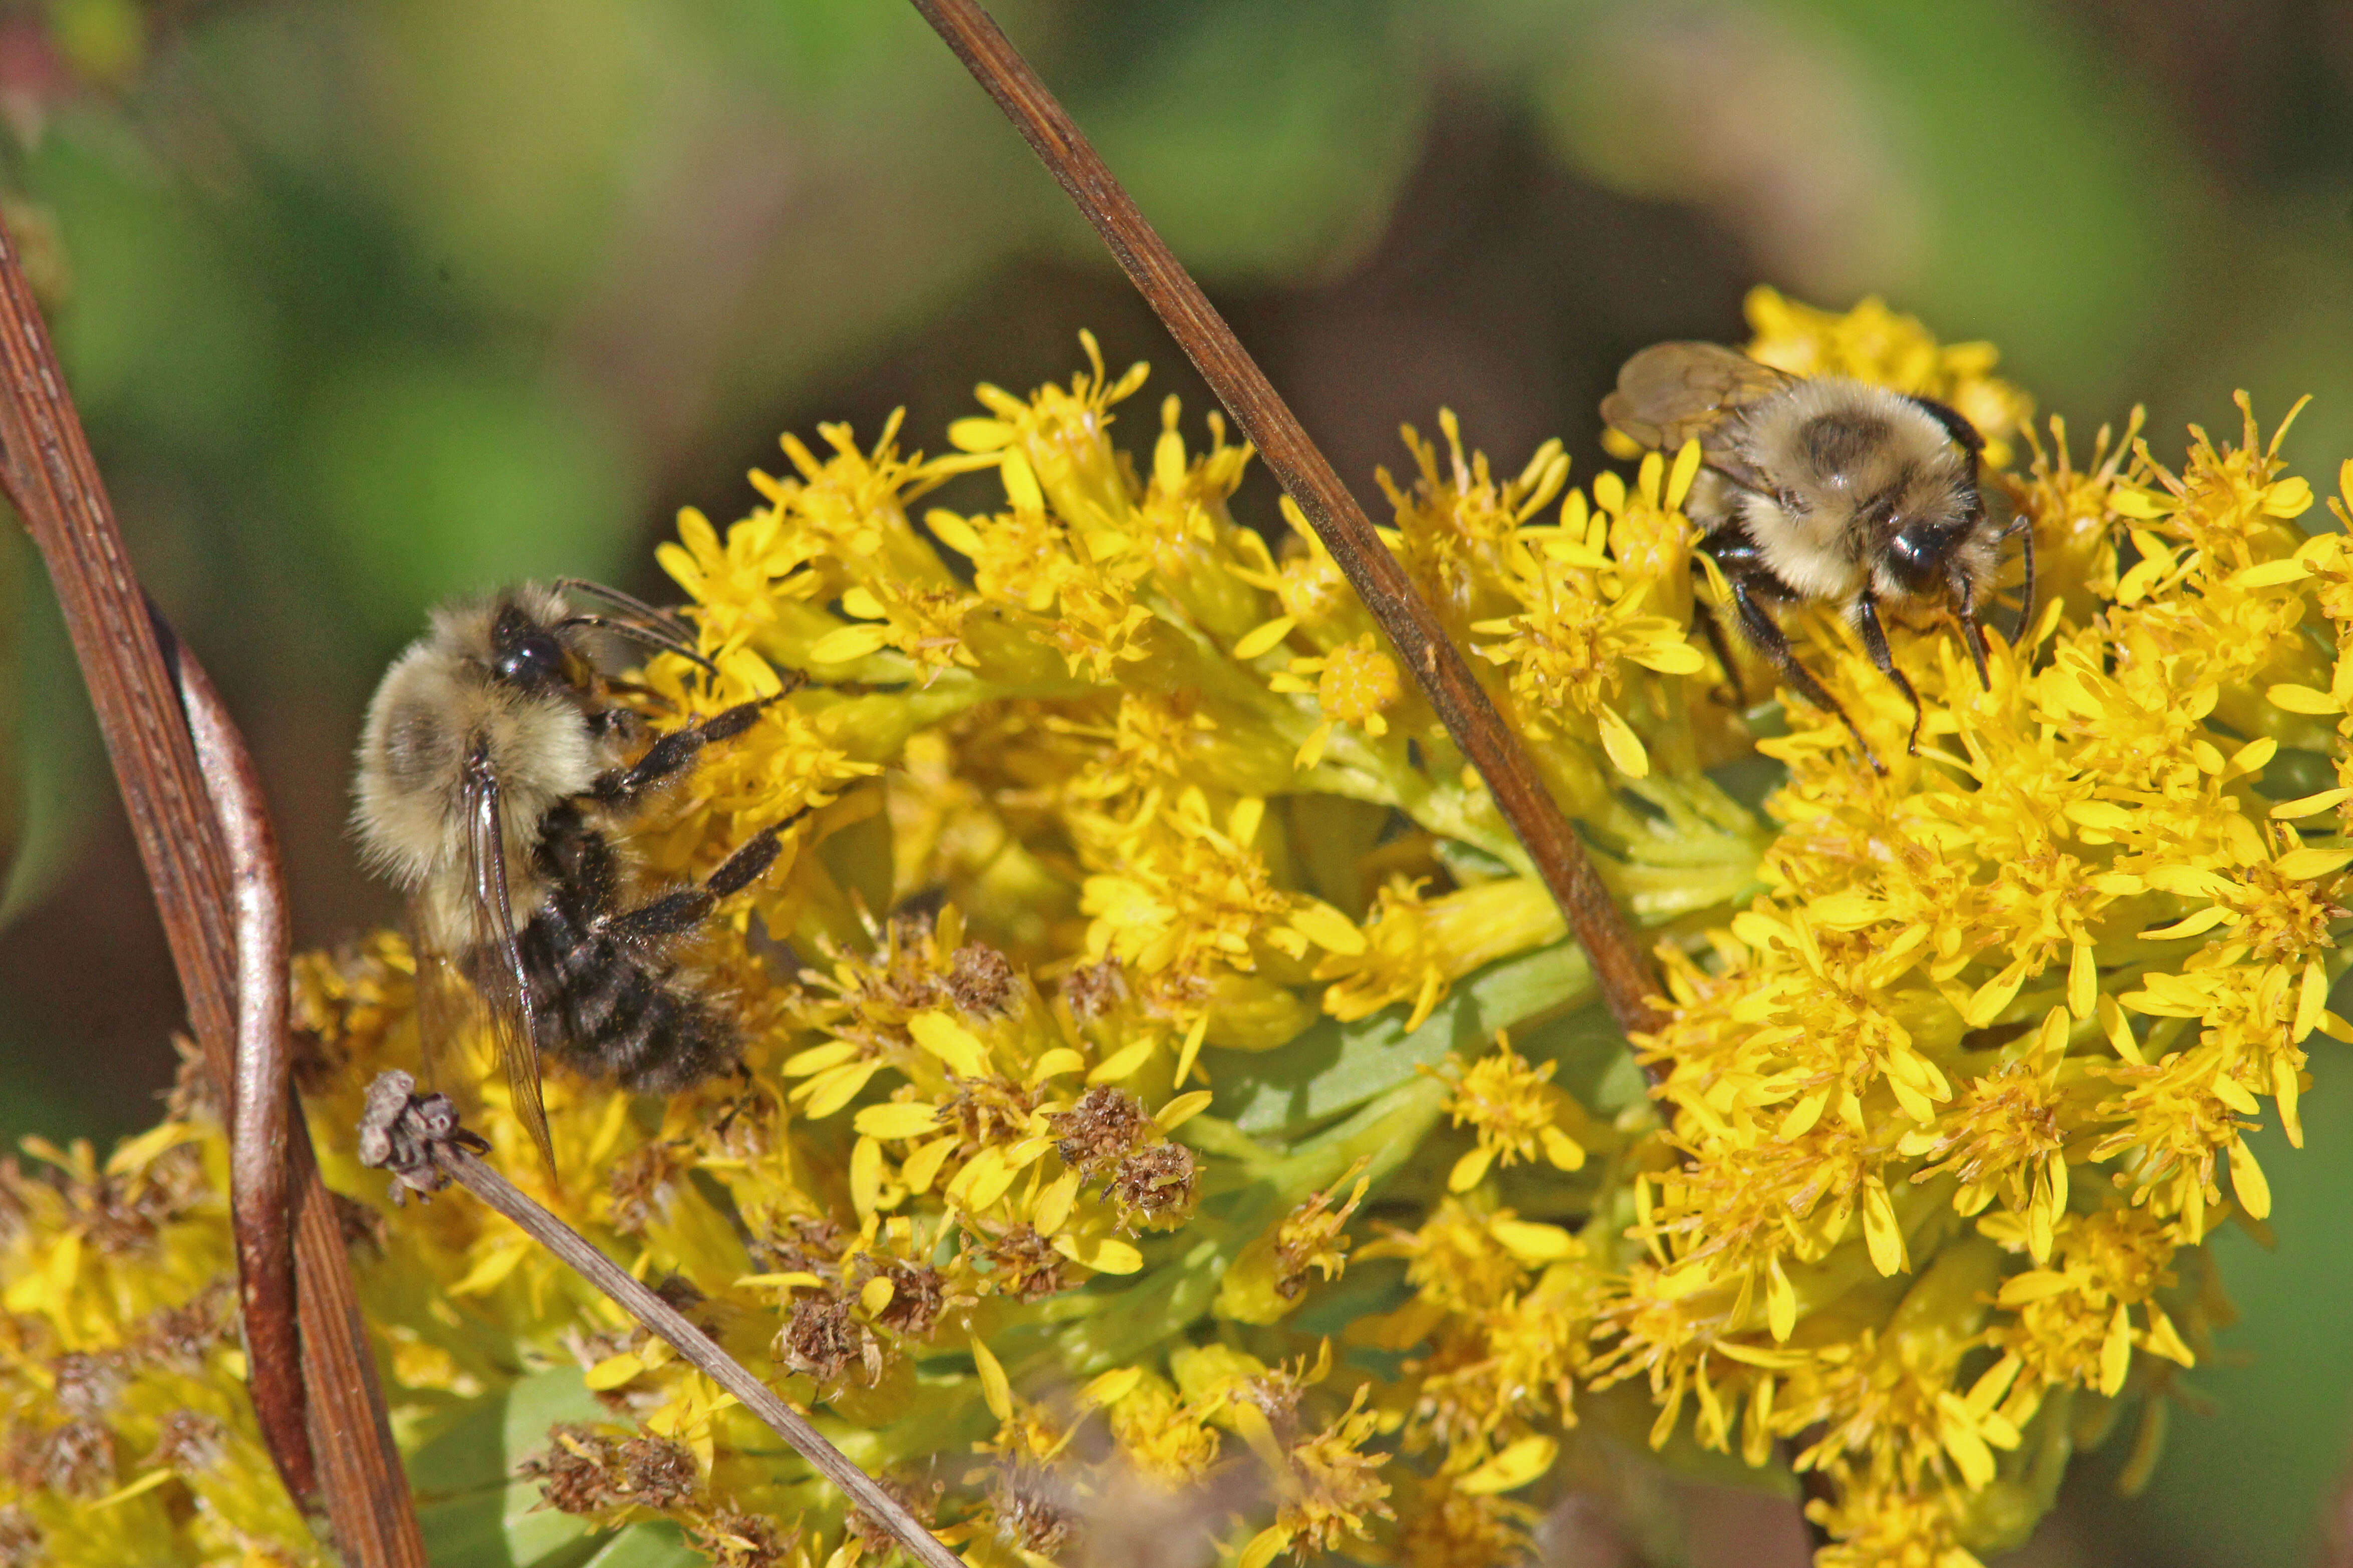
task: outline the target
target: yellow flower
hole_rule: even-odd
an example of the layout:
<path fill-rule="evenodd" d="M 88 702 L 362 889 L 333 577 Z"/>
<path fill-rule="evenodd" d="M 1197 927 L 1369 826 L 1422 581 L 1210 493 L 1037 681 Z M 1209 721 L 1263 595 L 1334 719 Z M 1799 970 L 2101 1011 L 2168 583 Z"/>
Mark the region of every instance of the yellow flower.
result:
<path fill-rule="evenodd" d="M 1369 737 L 1379 738 L 1389 733 L 1385 712 L 1398 703 L 1404 689 L 1394 659 L 1376 647 L 1374 636 L 1368 632 L 1354 642 L 1344 644 L 1324 656 L 1294 658 L 1270 683 L 1271 689 L 1282 693 L 1313 693 L 1324 720 L 1301 746 L 1293 766 L 1305 771 L 1318 766 L 1336 724 L 1357 724 Z"/>
<path fill-rule="evenodd" d="M 1597 1139 L 1588 1119 L 1572 1098 L 1548 1081 L 1559 1064 L 1552 1061 L 1536 1068 L 1512 1051 L 1507 1035 L 1499 1034 L 1496 1050 L 1459 1069 L 1446 1109 L 1456 1125 L 1474 1128 L 1478 1145 L 1457 1161 L 1448 1179 L 1449 1190 L 1459 1193 L 1477 1185 L 1498 1162 L 1504 1166 L 1535 1157 L 1539 1150 L 1551 1164 L 1561 1171 L 1581 1170 L 1587 1160 L 1586 1145 Z"/>

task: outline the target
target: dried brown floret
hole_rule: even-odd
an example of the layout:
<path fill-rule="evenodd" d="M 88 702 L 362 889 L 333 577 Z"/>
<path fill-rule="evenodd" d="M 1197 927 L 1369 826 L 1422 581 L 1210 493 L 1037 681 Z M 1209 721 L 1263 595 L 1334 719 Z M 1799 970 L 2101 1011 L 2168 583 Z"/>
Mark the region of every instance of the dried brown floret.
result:
<path fill-rule="evenodd" d="M 989 1247 L 989 1257 L 997 1268 L 997 1290 L 1027 1303 L 1055 1294 L 1064 1289 L 1061 1258 L 1030 1223 L 1021 1222 L 1009 1226 Z"/>
<path fill-rule="evenodd" d="M 46 1559 L 44 1534 L 29 1513 L 20 1507 L 12 1504 L 0 1507 L 0 1568 L 33 1568 Z"/>
<path fill-rule="evenodd" d="M 216 1418 L 185 1407 L 170 1413 L 164 1418 L 155 1447 L 149 1457 L 148 1464 L 168 1468 L 185 1476 L 207 1469 L 217 1464 L 227 1450 L 228 1432 L 225 1424 Z"/>
<path fill-rule="evenodd" d="M 1129 993 L 1120 963 L 1115 957 L 1107 957 L 1096 963 L 1071 970 L 1062 982 L 1061 994 L 1080 1023 L 1090 1023 L 1116 1010 L 1127 999 Z"/>
<path fill-rule="evenodd" d="M 691 1542 L 710 1558 L 714 1568 L 769 1568 L 786 1562 L 801 1538 L 799 1531 L 728 1506 L 689 1529 Z"/>
<path fill-rule="evenodd" d="M 100 1417 L 112 1405 L 125 1381 L 124 1370 L 118 1357 L 74 1351 L 58 1357 L 51 1363 L 57 1405 L 65 1414 L 78 1417 Z"/>
<path fill-rule="evenodd" d="M 946 1301 L 946 1283 L 944 1275 L 932 1268 L 870 1255 L 861 1258 L 863 1279 L 880 1277 L 890 1279 L 893 1289 L 892 1298 L 875 1321 L 901 1335 L 918 1340 L 927 1338 Z"/>
<path fill-rule="evenodd" d="M 840 1223 L 825 1216 L 789 1215 L 786 1232 L 753 1239 L 751 1253 L 763 1272 L 807 1272 L 828 1276 L 835 1271 L 848 1231 Z"/>
<path fill-rule="evenodd" d="M 623 1235 L 638 1235 L 657 1215 L 657 1208 L 672 1184 L 691 1164 L 690 1152 L 682 1143 L 656 1141 L 620 1159 L 614 1167 L 607 1184 L 613 1199 L 611 1225 Z"/>
<path fill-rule="evenodd" d="M 822 1383 L 832 1382 L 854 1363 L 863 1363 L 871 1381 L 880 1376 L 882 1367 L 882 1348 L 871 1331 L 852 1316 L 849 1300 L 829 1295 L 812 1295 L 796 1300 L 786 1323 L 775 1341 L 775 1358 L 790 1370 L 809 1373 Z"/>
<path fill-rule="evenodd" d="M 617 1438 L 580 1425 L 566 1423 L 550 1428 L 550 1447 L 525 1459 L 517 1468 L 519 1478 L 540 1480 L 545 1502 L 565 1513 L 593 1515 L 636 1504 L 667 1511 L 692 1501 L 700 1488 L 700 1472 L 691 1450 L 667 1438 L 642 1436 Z"/>
<path fill-rule="evenodd" d="M 174 1033 L 171 1040 L 178 1058 L 174 1086 L 165 1095 L 166 1112 L 172 1120 L 216 1125 L 226 1125 L 225 1100 L 216 1082 L 195 1044 L 185 1036 Z"/>
<path fill-rule="evenodd" d="M 881 975 L 869 982 L 870 995 L 912 1014 L 952 999 L 946 986 L 932 967 L 934 923 L 930 911 L 903 910 L 892 916 L 888 927 L 889 952 Z"/>
<path fill-rule="evenodd" d="M 955 951 L 947 986 L 957 1008 L 966 1014 L 987 1016 L 1012 1012 L 1018 987 L 1018 977 L 1010 962 L 994 948 L 974 942 Z"/>
<path fill-rule="evenodd" d="M 520 1479 L 539 1480 L 544 1503 L 566 1514 L 593 1516 L 614 1506 L 615 1495 L 607 1463 L 611 1440 L 575 1424 L 558 1424 L 550 1429 L 550 1447 L 523 1459 L 515 1470 Z"/>
<path fill-rule="evenodd" d="M 619 1443 L 619 1469 L 624 1489 L 631 1501 L 661 1510 L 675 1508 L 692 1500 L 700 1482 L 700 1472 L 692 1452 L 681 1444 L 658 1436 L 631 1436 Z"/>
<path fill-rule="evenodd" d="M 916 1521 L 928 1528 L 935 1524 L 939 1504 L 946 1488 L 937 1480 L 925 1487 L 911 1479 L 886 1475 L 875 1478 L 877 1486 L 904 1508 Z M 846 1521 L 847 1531 L 860 1539 L 870 1552 L 880 1554 L 894 1549 L 898 1540 L 883 1523 L 860 1507 L 851 1506 Z"/>
<path fill-rule="evenodd" d="M 146 1319 L 134 1342 L 137 1353 L 193 1372 L 199 1369 L 209 1352 L 233 1331 L 232 1287 L 224 1279 L 209 1285 L 178 1306 L 156 1310 Z"/>
<path fill-rule="evenodd" d="M 667 1274 L 653 1286 L 654 1294 L 676 1310 L 685 1315 L 706 1300 L 705 1295 L 692 1281 L 682 1275 L 672 1272 Z"/>
<path fill-rule="evenodd" d="M 1072 1540 L 1076 1521 L 1047 1473 L 1029 1465 L 1008 1465 L 998 1471 L 991 1492 L 1000 1536 L 1021 1551 L 1050 1558 Z"/>
<path fill-rule="evenodd" d="M 94 1418 L 72 1421 L 42 1433 L 23 1435 L 10 1454 L 7 1468 L 19 1486 L 26 1489 L 43 1486 L 67 1496 L 92 1499 L 111 1491 L 116 1483 L 115 1439 L 109 1426 Z"/>
<path fill-rule="evenodd" d="M 1125 1158 L 1149 1137 L 1156 1136 L 1158 1131 L 1135 1097 L 1106 1084 L 1089 1089 L 1071 1110 L 1049 1117 L 1049 1128 L 1059 1140 L 1058 1152 L 1064 1163 L 1092 1176 L 1104 1175 L 1113 1163 Z"/>
<path fill-rule="evenodd" d="M 1149 1223 L 1178 1216 L 1190 1208 L 1195 1191 L 1196 1167 L 1192 1151 L 1181 1143 L 1165 1142 L 1139 1151 L 1121 1162 L 1111 1184 L 1111 1194 L 1123 1210 Z"/>

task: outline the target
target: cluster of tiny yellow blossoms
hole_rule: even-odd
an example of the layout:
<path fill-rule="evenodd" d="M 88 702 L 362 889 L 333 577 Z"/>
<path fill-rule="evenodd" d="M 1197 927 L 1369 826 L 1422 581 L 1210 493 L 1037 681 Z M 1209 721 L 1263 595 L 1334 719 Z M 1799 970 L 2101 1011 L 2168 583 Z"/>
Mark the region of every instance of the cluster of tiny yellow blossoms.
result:
<path fill-rule="evenodd" d="M 1809 1470 L 1829 1567 L 1962 1568 L 2031 1531 L 2076 1448 L 2137 1405 L 2145 1435 L 2226 1313 L 2203 1238 L 2228 1220 L 2261 1227 L 2270 1198 L 2243 1137 L 2271 1102 L 2293 1140 L 2308 1033 L 2353 1034 L 2329 1012 L 2353 773 L 2353 552 L 2295 523 L 2313 498 L 2253 430 L 2165 468 L 2126 432 L 2081 466 L 1978 346 L 1947 346 L 1876 302 L 1829 315 L 1757 292 L 1751 353 L 1795 373 L 1851 374 L 1951 403 L 1986 432 L 1993 490 L 2033 524 L 2041 605 L 2024 637 L 1994 636 L 1988 687 L 1938 617 L 1892 629 L 1924 726 L 1832 610 L 1791 612 L 1792 639 L 1889 765 L 1875 773 L 1837 717 L 1773 698 L 1769 668 L 1694 631 L 1715 594 L 1684 510 L 1700 454 L 1615 449 L 1631 467 L 1574 488 L 1558 442 L 1501 471 L 1441 413 L 1435 443 L 1409 431 L 1387 537 L 1588 842 L 1602 877 L 1666 966 L 1665 1024 L 1629 1047 L 1495 805 L 1298 514 L 1236 517 L 1250 452 L 1165 402 L 1144 449 L 1113 440 L 1145 373 L 1087 370 L 1023 398 L 989 386 L 934 458 L 828 426 L 725 531 L 690 510 L 660 553 L 712 670 L 663 655 L 636 678 L 656 727 L 759 697 L 776 700 L 647 810 L 628 847 L 650 879 L 702 874 L 763 827 L 787 825 L 777 868 L 723 909 L 691 961 L 743 1037 L 742 1068 L 659 1103 L 552 1073 L 547 1173 L 486 1063 L 454 1075 L 501 1167 L 707 1330 L 979 1568 L 1120 1560 L 1124 1540 L 1251 1567 L 1325 1559 L 1472 1568 L 1525 1561 L 1545 1512 L 1652 1447 L 1667 1466 Z M 848 1568 L 890 1556 L 889 1539 L 712 1383 L 462 1193 L 396 1208 L 351 1152 L 367 1081 L 421 1058 L 408 952 L 389 934 L 298 963 L 304 1101 L 329 1184 L 352 1197 L 353 1258 L 436 1563 L 577 1562 L 593 1531 L 647 1531 L 734 1568 Z M 20 1539 L 62 1563 L 315 1556 L 250 1432 L 218 1314 L 198 1351 L 164 1354 L 157 1312 L 227 1311 L 218 1124 L 192 1107 L 97 1171 L 80 1152 L 1 1181 L 0 1563 Z M 202 1416 L 202 1463 L 169 1434 Z"/>
<path fill-rule="evenodd" d="M 329 1561 L 280 1483 L 247 1396 L 226 1205 L 227 1136 L 219 1104 L 188 1077 L 164 1123 L 119 1145 L 102 1164 L 85 1142 L 65 1149 L 27 1139 L 24 1158 L 0 1159 L 0 1563 L 65 1564 L 242 1563 L 312 1565 Z"/>

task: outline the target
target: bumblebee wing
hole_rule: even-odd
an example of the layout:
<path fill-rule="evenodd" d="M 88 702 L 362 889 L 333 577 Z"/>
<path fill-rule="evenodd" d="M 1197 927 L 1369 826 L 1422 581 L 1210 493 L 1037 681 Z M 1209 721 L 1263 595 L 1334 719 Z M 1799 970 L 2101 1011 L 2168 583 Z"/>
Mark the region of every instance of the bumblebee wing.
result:
<path fill-rule="evenodd" d="M 513 1110 L 531 1134 L 551 1174 L 555 1168 L 541 1089 L 535 1010 L 514 924 L 505 860 L 501 791 L 483 744 L 478 742 L 464 769 L 462 794 L 470 870 L 468 898 L 480 940 L 475 950 L 481 954 L 475 978 L 510 1089 Z"/>
<path fill-rule="evenodd" d="M 472 1089 L 477 1075 L 469 1069 L 462 1044 L 467 1027 L 482 1007 L 457 960 L 427 937 L 428 923 L 420 909 L 412 908 L 407 931 L 415 969 L 421 1078 L 428 1088 L 450 1095 L 469 1114 L 478 1108 Z"/>
<path fill-rule="evenodd" d="M 1704 342 L 1679 342 L 1657 344 L 1632 356 L 1620 370 L 1617 389 L 1603 400 L 1600 409 L 1605 423 L 1644 447 L 1671 454 L 1695 437 L 1708 464 L 1745 489 L 1762 489 L 1762 478 L 1732 449 L 1726 427 L 1728 416 L 1737 409 L 1788 387 L 1797 378 L 1727 348 Z"/>

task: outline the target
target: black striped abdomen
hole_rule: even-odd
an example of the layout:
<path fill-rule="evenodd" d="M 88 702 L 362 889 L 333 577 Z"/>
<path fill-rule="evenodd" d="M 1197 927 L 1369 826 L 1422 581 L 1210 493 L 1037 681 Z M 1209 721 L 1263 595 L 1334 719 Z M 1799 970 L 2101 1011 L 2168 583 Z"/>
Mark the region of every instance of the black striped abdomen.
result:
<path fill-rule="evenodd" d="M 692 1086 L 731 1067 L 737 1052 L 734 1030 L 705 1000 L 677 981 L 672 974 L 597 929 L 581 927 L 553 903 L 537 912 L 521 935 L 522 956 L 540 1019 L 539 1049 L 588 1077 L 615 1079 L 633 1092 L 669 1093 Z"/>

